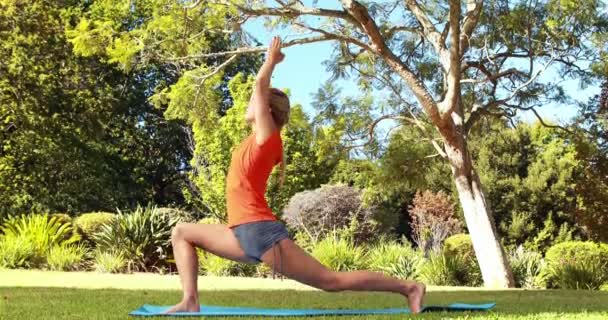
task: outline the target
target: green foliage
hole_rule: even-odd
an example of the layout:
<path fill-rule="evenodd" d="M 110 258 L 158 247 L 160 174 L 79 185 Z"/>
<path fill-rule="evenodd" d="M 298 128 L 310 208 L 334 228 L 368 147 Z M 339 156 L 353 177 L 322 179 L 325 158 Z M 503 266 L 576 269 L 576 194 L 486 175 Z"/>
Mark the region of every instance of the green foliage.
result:
<path fill-rule="evenodd" d="M 444 245 L 443 249 L 447 254 L 452 255 L 457 255 L 462 257 L 466 259 L 475 258 L 475 254 L 471 238 L 469 234 L 457 234 L 447 237 L 443 244 Z"/>
<path fill-rule="evenodd" d="M 560 132 L 540 125 L 518 124 L 516 128 L 510 128 L 500 122 L 493 122 L 486 128 L 477 128 L 472 135 L 470 145 L 482 183 L 485 187 L 488 201 L 491 203 L 496 225 L 503 237 L 503 242 L 509 247 L 513 248 L 520 243 L 533 250 L 543 251 L 554 242 L 572 239 L 581 234 L 574 226 L 577 198 L 575 190 L 581 173 L 581 165 L 574 147 Z M 489 130 L 493 130 L 493 134 L 488 134 Z"/>
<path fill-rule="evenodd" d="M 4 237 L 8 239 L 21 239 L 30 243 L 33 248 L 34 253 L 31 257 L 29 263 L 31 267 L 39 267 L 44 264 L 48 253 L 51 248 L 57 245 L 65 245 L 79 241 L 79 236 L 74 232 L 71 223 L 61 223 L 57 217 L 51 217 L 47 214 L 42 215 L 17 216 L 7 219 L 1 229 L 4 233 Z"/>
<path fill-rule="evenodd" d="M 93 262 L 93 266 L 95 271 L 103 273 L 117 273 L 122 272 L 126 270 L 129 262 L 125 256 L 125 254 L 119 251 L 108 251 L 96 250 L 94 255 Z"/>
<path fill-rule="evenodd" d="M 59 213 L 54 213 L 56 214 L 52 214 L 48 217 L 55 217 L 60 224 L 65 224 L 69 223 L 70 224 L 74 224 L 73 218 L 68 215 L 69 214 Z"/>
<path fill-rule="evenodd" d="M 445 255 L 452 257 L 459 257 L 465 263 L 466 269 L 466 279 L 461 280 L 463 284 L 471 286 L 478 286 L 482 284 L 482 279 L 481 272 L 474 249 L 470 235 L 466 234 L 457 234 L 447 238 L 444 242 L 442 250 Z"/>
<path fill-rule="evenodd" d="M 373 271 L 377 271 L 385 273 L 391 276 L 403 279 L 418 279 L 421 268 L 424 263 L 423 255 L 419 252 L 414 250 L 408 242 L 402 244 L 394 241 L 385 242 L 382 238 L 376 245 L 370 248 L 367 256 L 369 269 Z"/>
<path fill-rule="evenodd" d="M 31 262 L 35 261 L 36 253 L 36 248 L 30 239 L 23 235 L 16 236 L 14 235 L 6 235 L 1 237 L 0 238 L 0 268 L 8 268 L 12 269 L 27 268 L 31 267 Z"/>
<path fill-rule="evenodd" d="M 257 266 L 254 264 L 249 264 L 237 262 L 198 250 L 199 270 L 201 274 L 212 276 L 231 276 L 252 277 L 257 271 Z"/>
<path fill-rule="evenodd" d="M 160 205 L 183 201 L 181 191 L 183 176 L 181 165 L 187 161 L 187 140 L 178 122 L 162 119 L 160 110 L 155 110 L 148 100 L 156 84 L 172 80 L 167 71 L 147 62 L 148 70 L 140 73 L 123 74 L 94 55 L 95 50 L 77 57 L 71 49 L 81 52 L 83 47 L 101 46 L 105 42 L 119 61 L 129 60 L 121 57 L 133 54 L 132 49 L 139 48 L 140 43 L 132 38 L 111 39 L 115 24 L 105 19 L 90 21 L 70 35 L 82 36 L 83 41 L 74 48 L 66 37 L 66 32 L 85 15 L 82 10 L 91 6 L 71 1 L 33 1 L 24 6 L 22 1 L 10 0 L 2 3 L 0 13 L 0 30 L 4 30 L 0 36 L 0 60 L 5 61 L 0 66 L 0 166 L 0 217 L 11 212 L 63 212 L 71 214 L 96 210 L 110 210 L 117 207 L 128 207 L 153 200 Z M 126 4 L 129 19 L 134 16 Z M 91 29 L 95 29 L 96 36 L 87 33 Z M 125 2 L 121 2 L 117 7 L 125 7 Z M 126 55 L 118 51 L 130 51 Z M 96 1 L 93 7 L 101 5 Z"/>
<path fill-rule="evenodd" d="M 548 286 L 553 288 L 574 289 L 581 289 L 598 290 L 608 279 L 608 245 L 590 242 L 572 241 L 558 244 L 552 247 L 547 251 L 546 256 L 547 267 L 545 271 L 547 275 Z"/>
<path fill-rule="evenodd" d="M 47 266 L 50 270 L 59 271 L 73 271 L 80 270 L 88 257 L 88 248 L 83 244 L 76 245 L 56 245 L 51 248 L 47 256 Z"/>
<path fill-rule="evenodd" d="M 523 246 L 518 246 L 516 250 L 510 251 L 509 260 L 512 270 L 516 287 L 528 289 L 544 289 L 546 282 L 546 275 L 543 271 L 545 263 L 541 253 L 525 249 Z"/>
<path fill-rule="evenodd" d="M 420 277 L 424 282 L 432 285 L 445 286 L 469 286 L 474 285 L 470 278 L 467 261 L 462 257 L 457 255 L 452 255 L 444 253 L 431 253 L 429 257 L 421 268 Z"/>
<path fill-rule="evenodd" d="M 93 238 L 97 246 L 103 251 L 122 252 L 127 260 L 129 271 L 148 271 L 161 268 L 165 265 L 172 254 L 172 250 L 170 240 L 172 229 L 180 222 L 179 218 L 171 217 L 158 212 L 154 207 L 150 205 L 144 208 L 139 206 L 135 211 L 128 213 L 119 213 L 117 218 L 113 223 L 102 226 L 100 232 L 94 235 Z"/>
<path fill-rule="evenodd" d="M 77 217 L 74 221 L 79 233 L 83 238 L 88 239 L 92 239 L 94 234 L 100 231 L 103 225 L 112 224 L 117 217 L 115 214 L 106 212 L 93 212 L 83 214 Z"/>
<path fill-rule="evenodd" d="M 356 246 L 348 239 L 338 236 L 338 232 L 334 232 L 323 239 L 316 243 L 311 253 L 318 261 L 330 269 L 336 271 L 350 271 L 364 269 L 366 269 L 367 261 L 363 247 Z"/>
<path fill-rule="evenodd" d="M 176 219 L 182 222 L 192 223 L 196 221 L 196 219 L 192 213 L 181 209 L 175 208 L 162 207 L 156 209 L 157 213 L 161 215 L 167 216 L 173 219 Z"/>

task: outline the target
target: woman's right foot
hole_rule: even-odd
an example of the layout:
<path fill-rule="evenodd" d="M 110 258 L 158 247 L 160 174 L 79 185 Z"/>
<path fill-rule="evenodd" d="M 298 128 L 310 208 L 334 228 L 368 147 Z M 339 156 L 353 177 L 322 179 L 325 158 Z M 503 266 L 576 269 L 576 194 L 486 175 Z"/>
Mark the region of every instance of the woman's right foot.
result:
<path fill-rule="evenodd" d="M 421 283 L 412 282 L 408 282 L 403 293 L 407 297 L 408 301 L 409 308 L 414 315 L 421 312 L 424 297 L 426 293 L 426 286 Z"/>
<path fill-rule="evenodd" d="M 182 312 L 199 312 L 200 310 L 200 306 L 198 302 L 199 301 L 191 300 L 184 300 L 163 313 L 168 314 Z"/>

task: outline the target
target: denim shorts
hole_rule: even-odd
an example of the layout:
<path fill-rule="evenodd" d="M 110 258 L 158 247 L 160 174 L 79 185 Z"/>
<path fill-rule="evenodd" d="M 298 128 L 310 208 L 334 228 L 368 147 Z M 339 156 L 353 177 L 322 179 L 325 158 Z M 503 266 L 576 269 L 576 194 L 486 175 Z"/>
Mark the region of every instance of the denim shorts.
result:
<path fill-rule="evenodd" d="M 248 257 L 256 262 L 260 263 L 262 255 L 272 248 L 280 241 L 289 237 L 287 230 L 281 221 L 258 221 L 239 225 L 233 228 L 233 231 L 242 249 Z"/>

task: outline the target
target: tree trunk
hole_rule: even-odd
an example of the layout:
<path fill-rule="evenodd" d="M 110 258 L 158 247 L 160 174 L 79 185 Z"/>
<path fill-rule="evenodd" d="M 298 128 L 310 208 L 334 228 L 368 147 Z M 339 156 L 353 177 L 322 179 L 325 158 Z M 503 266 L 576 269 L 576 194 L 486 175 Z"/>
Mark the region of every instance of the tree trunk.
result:
<path fill-rule="evenodd" d="M 514 287 L 513 275 L 504 251 L 498 239 L 498 235 L 495 228 L 493 218 L 489 206 L 486 202 L 479 177 L 476 173 L 464 137 L 451 127 L 452 130 L 446 130 L 444 136 L 446 154 L 451 166 L 460 201 L 464 212 L 466 222 L 482 274 L 485 287 L 492 288 L 507 288 Z"/>

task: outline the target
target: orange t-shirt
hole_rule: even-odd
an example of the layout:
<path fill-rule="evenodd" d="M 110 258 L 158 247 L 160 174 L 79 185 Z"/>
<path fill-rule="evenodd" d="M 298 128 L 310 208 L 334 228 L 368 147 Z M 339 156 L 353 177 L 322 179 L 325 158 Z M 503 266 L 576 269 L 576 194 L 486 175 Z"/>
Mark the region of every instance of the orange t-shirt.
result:
<path fill-rule="evenodd" d="M 276 130 L 261 146 L 256 142 L 255 133 L 246 138 L 233 153 L 226 181 L 226 191 L 228 226 L 232 227 L 246 223 L 260 221 L 272 221 L 277 220 L 268 205 L 265 196 L 268 179 L 275 165 L 282 161 L 282 142 L 279 130 Z"/>

